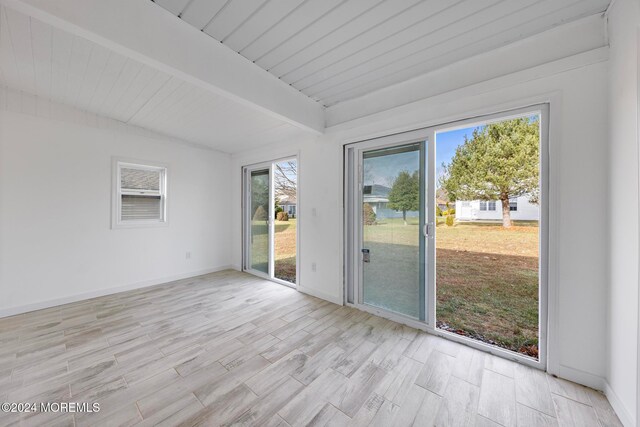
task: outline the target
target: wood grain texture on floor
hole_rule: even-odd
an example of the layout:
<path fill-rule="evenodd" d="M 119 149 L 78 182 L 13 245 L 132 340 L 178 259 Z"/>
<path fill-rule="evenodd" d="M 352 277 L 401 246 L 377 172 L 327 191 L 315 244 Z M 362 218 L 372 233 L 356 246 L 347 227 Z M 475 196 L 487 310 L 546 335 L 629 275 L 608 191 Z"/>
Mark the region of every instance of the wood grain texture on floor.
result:
<path fill-rule="evenodd" d="M 346 425 L 404 426 L 614 426 L 621 425 L 603 394 L 530 368 L 349 307 L 342 307 L 250 275 L 231 270 L 0 319 L 0 398 L 7 402 L 99 402 L 101 411 L 90 413 L 0 413 L 0 425 L 102 426 L 161 425 L 341 426 Z"/>

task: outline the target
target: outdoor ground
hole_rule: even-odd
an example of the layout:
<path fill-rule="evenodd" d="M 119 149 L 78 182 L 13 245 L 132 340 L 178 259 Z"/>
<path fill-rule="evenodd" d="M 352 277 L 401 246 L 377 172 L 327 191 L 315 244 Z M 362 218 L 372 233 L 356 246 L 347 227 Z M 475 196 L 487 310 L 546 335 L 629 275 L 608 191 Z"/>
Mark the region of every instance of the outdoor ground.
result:
<path fill-rule="evenodd" d="M 538 227 L 536 222 L 516 222 L 512 228 L 506 230 L 498 223 L 459 223 L 450 228 L 440 220 L 437 227 L 436 268 L 436 314 L 439 327 L 496 344 L 502 347 L 536 356 L 538 337 Z M 381 220 L 375 225 L 365 227 L 366 246 L 371 252 L 371 263 L 365 265 L 364 302 L 415 317 L 419 315 L 419 270 L 416 262 L 419 258 L 418 238 L 419 230 L 417 219 L 410 218 L 406 227 L 401 219 Z M 296 220 L 286 222 L 276 221 L 276 248 L 275 277 L 295 283 L 295 256 Z"/>
<path fill-rule="evenodd" d="M 533 356 L 537 356 L 538 302 L 538 222 L 518 222 L 511 229 L 505 229 L 498 223 L 459 223 L 450 228 L 439 220 L 436 243 L 436 314 L 438 326 L 447 330 L 473 337 Z M 365 246 L 371 250 L 371 263 L 365 265 L 365 278 L 364 299 L 368 303 L 415 317 L 419 315 L 418 274 L 418 242 L 419 230 L 417 219 L 410 218 L 406 227 L 401 220 L 381 220 L 377 225 L 365 226 Z"/>
<path fill-rule="evenodd" d="M 275 252 L 274 273 L 275 277 L 292 283 L 296 283 L 296 219 L 289 219 L 289 221 L 275 221 Z M 251 267 L 256 270 L 268 273 L 268 229 L 265 221 L 252 221 Z"/>
<path fill-rule="evenodd" d="M 275 221 L 275 270 L 274 275 L 278 278 L 292 283 L 296 283 L 296 227 L 297 223 L 295 219 L 290 218 L 288 221 Z"/>

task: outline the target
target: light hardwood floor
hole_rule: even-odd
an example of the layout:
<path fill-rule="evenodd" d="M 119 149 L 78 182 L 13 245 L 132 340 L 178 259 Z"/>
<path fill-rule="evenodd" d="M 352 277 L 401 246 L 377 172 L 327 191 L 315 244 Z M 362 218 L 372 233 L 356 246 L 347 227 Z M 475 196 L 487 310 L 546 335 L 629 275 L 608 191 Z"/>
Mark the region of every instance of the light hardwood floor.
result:
<path fill-rule="evenodd" d="M 301 426 L 305 425 L 454 426 L 543 426 L 548 425 L 611 426 L 620 424 L 605 397 L 597 392 L 537 371 L 348 307 L 341 307 L 249 275 L 231 270 L 200 277 L 0 319 L 0 401 L 16 402 L 67 401 L 100 403 L 101 411 L 90 414 L 29 413 L 21 415 L 0 413 L 0 425 L 218 425 Z"/>

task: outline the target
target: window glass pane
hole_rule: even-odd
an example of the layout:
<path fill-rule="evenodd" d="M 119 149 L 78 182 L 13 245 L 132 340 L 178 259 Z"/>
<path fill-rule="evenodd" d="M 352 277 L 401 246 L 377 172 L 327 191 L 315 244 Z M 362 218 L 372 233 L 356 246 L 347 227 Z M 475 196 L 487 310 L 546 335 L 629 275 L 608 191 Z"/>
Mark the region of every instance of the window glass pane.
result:
<path fill-rule="evenodd" d="M 362 178 L 364 185 L 364 189 L 361 201 L 362 211 L 362 256 L 364 260 L 363 271 L 363 302 L 368 305 L 378 307 L 414 318 L 424 319 L 424 248 L 422 236 L 421 217 L 424 213 L 421 189 L 424 172 L 421 161 L 422 151 L 421 144 L 410 144 L 398 147 L 368 151 L 363 154 Z"/>
<path fill-rule="evenodd" d="M 269 169 L 264 170 L 252 171 L 250 179 L 250 219 L 251 223 L 250 238 L 251 243 L 250 252 L 250 265 L 252 269 L 268 274 L 269 272 L 269 208 Z"/>
<path fill-rule="evenodd" d="M 127 221 L 154 220 L 162 220 L 162 201 L 161 196 L 149 196 L 121 195 L 121 202 L 121 221 Z"/>
<path fill-rule="evenodd" d="M 297 178 L 298 167 L 296 158 L 274 164 L 274 184 L 275 208 L 274 243 L 274 277 L 292 283 L 296 283 L 296 239 L 297 219 L 296 215 L 297 199 Z"/>
<path fill-rule="evenodd" d="M 536 358 L 538 358 L 540 210 L 539 201 L 540 187 L 540 116 L 535 115 L 447 130 L 436 134 L 436 165 L 443 165 L 437 170 L 436 195 L 452 204 L 464 200 L 478 200 L 481 212 L 470 209 L 461 209 L 455 213 L 454 222 L 446 217 L 437 217 L 435 279 L 437 328 Z"/>
<path fill-rule="evenodd" d="M 160 170 L 153 170 L 141 169 L 126 167 L 122 167 L 120 173 L 120 181 L 121 189 L 160 191 Z"/>

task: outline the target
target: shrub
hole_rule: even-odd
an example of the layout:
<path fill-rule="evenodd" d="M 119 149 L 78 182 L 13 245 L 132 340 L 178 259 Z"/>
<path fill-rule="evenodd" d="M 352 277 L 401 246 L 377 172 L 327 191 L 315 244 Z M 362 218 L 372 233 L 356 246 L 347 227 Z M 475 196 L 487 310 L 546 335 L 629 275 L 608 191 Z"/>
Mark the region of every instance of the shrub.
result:
<path fill-rule="evenodd" d="M 445 221 L 447 226 L 453 226 L 454 224 L 454 217 L 451 215 L 447 215 Z"/>
<path fill-rule="evenodd" d="M 443 212 L 442 209 L 438 206 L 436 206 L 436 216 L 440 217 L 443 216 Z"/>
<path fill-rule="evenodd" d="M 253 216 L 253 220 L 256 221 L 262 221 L 267 220 L 267 216 L 268 214 L 267 212 L 262 205 L 259 205 L 255 212 Z"/>
<path fill-rule="evenodd" d="M 456 209 L 454 208 L 450 208 L 448 211 L 448 215 L 453 215 L 451 216 L 455 215 L 456 211 Z"/>
<path fill-rule="evenodd" d="M 288 221 L 289 219 L 288 213 L 283 211 L 277 213 L 276 219 L 279 221 Z"/>
<path fill-rule="evenodd" d="M 283 212 L 283 208 L 278 205 L 276 205 L 274 211 L 275 219 L 277 219 L 277 214 Z"/>
<path fill-rule="evenodd" d="M 372 208 L 369 203 L 364 203 L 363 208 L 363 221 L 365 225 L 371 225 L 375 224 L 376 218 L 376 214 Z"/>

